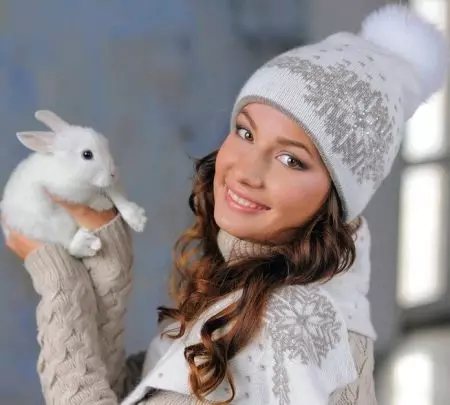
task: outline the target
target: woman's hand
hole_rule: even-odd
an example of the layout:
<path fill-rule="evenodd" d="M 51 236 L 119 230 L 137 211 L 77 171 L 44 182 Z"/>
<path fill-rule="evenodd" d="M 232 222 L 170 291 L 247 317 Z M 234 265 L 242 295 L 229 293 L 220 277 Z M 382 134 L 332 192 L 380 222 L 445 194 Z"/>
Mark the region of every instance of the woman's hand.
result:
<path fill-rule="evenodd" d="M 68 202 L 62 201 L 53 196 L 50 196 L 54 201 L 61 206 L 72 216 L 79 226 L 89 230 L 94 230 L 99 228 L 105 225 L 115 218 L 117 214 L 117 210 L 115 208 L 108 210 L 99 212 L 87 206 L 82 205 Z"/>
<path fill-rule="evenodd" d="M 6 240 L 6 246 L 21 259 L 25 260 L 28 255 L 35 250 L 39 248 L 42 244 L 41 242 L 29 239 L 21 234 L 13 230 L 8 229 L 8 234 Z"/>
<path fill-rule="evenodd" d="M 109 223 L 117 214 L 117 210 L 115 209 L 99 212 L 94 210 L 89 207 L 83 205 L 71 203 L 59 200 L 52 196 L 51 197 L 52 199 L 66 210 L 72 216 L 79 226 L 89 230 L 95 230 Z M 31 240 L 18 232 L 8 228 L 8 233 L 6 241 L 6 246 L 21 259 L 25 260 L 28 255 L 42 245 L 42 242 Z"/>

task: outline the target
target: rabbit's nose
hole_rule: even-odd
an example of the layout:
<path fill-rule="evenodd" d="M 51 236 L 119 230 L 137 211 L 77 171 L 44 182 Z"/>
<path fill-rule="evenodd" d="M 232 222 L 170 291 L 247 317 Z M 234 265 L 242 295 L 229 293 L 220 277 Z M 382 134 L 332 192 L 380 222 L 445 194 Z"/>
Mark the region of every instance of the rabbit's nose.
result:
<path fill-rule="evenodd" d="M 116 175 L 116 170 L 114 169 L 113 168 L 110 172 L 111 177 L 114 178 Z"/>

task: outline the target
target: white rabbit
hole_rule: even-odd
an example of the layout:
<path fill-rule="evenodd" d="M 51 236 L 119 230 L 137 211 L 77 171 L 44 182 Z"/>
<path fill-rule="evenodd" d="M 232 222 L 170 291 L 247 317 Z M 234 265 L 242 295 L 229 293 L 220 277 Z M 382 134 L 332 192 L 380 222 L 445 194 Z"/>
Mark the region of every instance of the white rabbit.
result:
<path fill-rule="evenodd" d="M 109 209 L 115 206 L 129 226 L 137 232 L 143 231 L 147 219 L 144 210 L 134 203 L 127 200 L 120 188 L 115 166 L 106 138 L 91 128 L 70 125 L 48 109 L 35 112 L 35 118 L 48 126 L 52 132 L 37 131 L 23 132 L 17 134 L 18 139 L 28 148 L 35 152 L 22 161 L 12 173 L 5 187 L 1 206 L 3 230 L 7 236 L 8 229 L 13 229 L 33 239 L 63 245 L 73 256 L 80 257 L 93 256 L 101 247 L 101 240 L 91 232 L 78 226 L 66 210 L 52 200 L 49 194 L 66 201 L 86 205 L 98 211 Z"/>

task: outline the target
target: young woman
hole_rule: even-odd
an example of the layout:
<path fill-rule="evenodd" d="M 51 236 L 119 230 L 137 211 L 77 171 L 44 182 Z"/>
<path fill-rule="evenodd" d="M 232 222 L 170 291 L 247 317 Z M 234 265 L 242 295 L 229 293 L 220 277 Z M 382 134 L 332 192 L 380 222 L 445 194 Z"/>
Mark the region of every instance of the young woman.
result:
<path fill-rule="evenodd" d="M 390 170 L 401 143 L 401 128 L 417 107 L 443 84 L 446 67 L 446 46 L 440 32 L 402 6 L 387 6 L 367 17 L 360 35 L 338 33 L 317 44 L 294 49 L 271 60 L 252 75 L 239 94 L 232 113 L 230 133 L 219 150 L 198 161 L 190 204 L 196 221 L 177 241 L 172 290 L 173 308 L 159 307 L 162 334 L 153 340 L 148 351 L 125 361 L 123 342 L 123 316 L 131 282 L 132 248 L 128 230 L 115 212 L 98 212 L 61 201 L 82 227 L 94 229 L 104 243 L 98 256 L 77 261 L 59 246 L 44 245 L 13 232 L 6 244 L 23 260 L 41 300 L 37 309 L 38 339 L 41 346 L 38 369 L 46 404 L 179 404 L 208 403 L 261 404 L 376 404 L 373 383 L 373 341 L 375 337 L 366 296 L 369 283 L 369 231 L 360 214 Z"/>

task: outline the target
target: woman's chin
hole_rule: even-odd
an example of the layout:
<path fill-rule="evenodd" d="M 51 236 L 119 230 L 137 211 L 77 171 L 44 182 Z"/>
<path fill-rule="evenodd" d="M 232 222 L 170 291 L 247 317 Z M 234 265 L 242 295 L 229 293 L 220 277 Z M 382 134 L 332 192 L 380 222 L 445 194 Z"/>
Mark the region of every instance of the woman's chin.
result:
<path fill-rule="evenodd" d="M 215 221 L 219 227 L 228 233 L 240 239 L 251 240 L 263 240 L 266 233 L 271 229 L 270 225 L 269 210 L 261 211 L 263 210 L 255 211 L 249 210 L 249 212 L 238 207 L 232 206 L 229 202 L 222 199 L 217 199 L 214 209 L 214 217 Z"/>
<path fill-rule="evenodd" d="M 257 241 L 263 239 L 262 234 L 263 227 L 259 231 L 260 224 L 257 224 L 253 221 L 248 221 L 241 219 L 240 220 L 226 216 L 220 215 L 215 216 L 215 220 L 220 229 L 221 229 L 233 236 L 243 240 L 252 240 Z M 255 225 L 258 225 L 258 228 L 255 228 Z"/>

